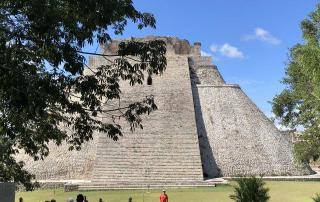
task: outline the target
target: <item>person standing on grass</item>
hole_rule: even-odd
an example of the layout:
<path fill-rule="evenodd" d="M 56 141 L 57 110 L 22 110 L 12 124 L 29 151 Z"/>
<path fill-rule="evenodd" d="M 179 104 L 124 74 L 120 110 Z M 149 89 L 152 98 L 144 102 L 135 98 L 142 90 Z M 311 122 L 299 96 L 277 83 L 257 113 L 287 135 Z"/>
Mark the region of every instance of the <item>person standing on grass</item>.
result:
<path fill-rule="evenodd" d="M 166 194 L 166 190 L 163 190 L 161 194 L 160 195 L 160 202 L 169 202 L 168 195 Z"/>
<path fill-rule="evenodd" d="M 85 199 L 83 195 L 82 194 L 78 194 L 76 200 L 76 202 L 84 202 L 84 198 Z"/>

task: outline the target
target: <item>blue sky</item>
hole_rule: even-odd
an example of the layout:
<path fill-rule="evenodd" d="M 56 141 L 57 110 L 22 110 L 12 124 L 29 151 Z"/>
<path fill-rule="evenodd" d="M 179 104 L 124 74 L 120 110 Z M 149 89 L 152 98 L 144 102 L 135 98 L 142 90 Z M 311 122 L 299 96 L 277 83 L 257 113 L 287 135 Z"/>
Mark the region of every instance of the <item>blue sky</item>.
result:
<path fill-rule="evenodd" d="M 196 1 L 188 0 L 153 0 L 149 1 L 143 0 L 134 0 L 136 8 L 141 11 L 154 13 L 157 21 L 157 29 L 148 29 L 139 30 L 132 24 L 128 25 L 123 36 L 117 36 L 116 38 L 140 37 L 148 35 L 175 36 L 186 39 L 191 43 L 198 41 L 202 43 L 202 51 L 213 56 L 214 62 L 218 67 L 225 80 L 229 83 L 237 83 L 268 117 L 271 113 L 271 105 L 267 102 L 272 100 L 273 96 L 280 92 L 284 88 L 279 82 L 284 75 L 285 67 L 288 57 L 289 48 L 295 44 L 302 41 L 302 36 L 300 28 L 300 24 L 301 20 L 305 19 L 310 12 L 313 11 L 318 0 L 200 0 Z"/>

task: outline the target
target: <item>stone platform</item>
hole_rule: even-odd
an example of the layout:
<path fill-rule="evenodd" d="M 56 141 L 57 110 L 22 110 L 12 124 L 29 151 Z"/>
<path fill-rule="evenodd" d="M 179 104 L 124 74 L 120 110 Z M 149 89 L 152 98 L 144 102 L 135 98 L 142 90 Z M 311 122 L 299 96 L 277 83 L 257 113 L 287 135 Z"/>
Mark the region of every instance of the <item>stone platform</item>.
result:
<path fill-rule="evenodd" d="M 216 179 L 212 179 L 204 181 L 163 181 L 160 183 L 155 183 L 151 180 L 148 182 L 115 182 L 111 184 L 110 183 L 106 184 L 99 184 L 95 183 L 83 184 L 79 185 L 78 190 L 84 191 L 87 190 L 104 190 L 125 189 L 157 189 L 178 188 L 185 188 L 206 187 L 214 187 L 217 185 L 226 184 L 230 183 L 228 181 L 222 178 L 214 178 Z"/>

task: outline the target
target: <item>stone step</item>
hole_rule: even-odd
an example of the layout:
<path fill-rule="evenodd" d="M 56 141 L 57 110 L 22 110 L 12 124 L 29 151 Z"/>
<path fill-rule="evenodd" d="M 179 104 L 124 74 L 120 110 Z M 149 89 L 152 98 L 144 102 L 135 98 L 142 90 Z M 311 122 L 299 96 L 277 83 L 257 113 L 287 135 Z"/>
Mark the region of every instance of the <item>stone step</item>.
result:
<path fill-rule="evenodd" d="M 96 170 L 103 170 L 118 171 L 116 170 L 123 171 L 121 170 L 135 171 L 143 169 L 143 170 L 147 169 L 157 171 L 171 171 L 169 172 L 181 171 L 185 172 L 190 170 L 194 170 L 198 171 L 199 170 L 203 170 L 200 168 L 194 168 L 194 166 L 190 165 L 186 168 L 175 166 L 169 166 L 164 164 L 160 165 L 155 165 L 155 164 L 148 166 L 150 165 L 133 165 L 135 164 L 129 165 L 119 165 L 115 164 L 115 165 L 106 164 L 102 165 L 100 164 L 96 166 Z"/>
<path fill-rule="evenodd" d="M 99 168 L 95 168 L 95 172 L 104 173 L 102 172 L 109 173 L 131 173 L 133 172 L 138 173 L 143 172 L 147 170 L 149 170 L 149 172 L 156 173 L 178 173 L 200 173 L 198 172 L 203 170 L 201 169 L 184 169 L 186 170 L 181 169 L 177 169 L 177 170 L 169 168 L 165 169 L 157 168 L 146 168 L 140 167 L 130 168 L 124 169 L 126 168 L 121 168 L 117 169 L 116 167 L 97 167 Z"/>
<path fill-rule="evenodd" d="M 106 178 L 114 179 L 120 177 L 124 177 L 137 178 L 155 176 L 151 178 L 153 179 L 158 177 L 162 179 L 163 178 L 169 178 L 167 179 L 176 178 L 196 178 L 198 179 L 201 175 L 202 177 L 202 173 L 173 173 L 171 174 L 167 173 L 153 172 L 147 173 L 149 172 L 141 173 L 109 173 L 111 175 L 105 175 L 108 174 L 108 173 L 104 173 L 98 172 L 93 175 L 93 179 L 94 178 L 108 179 Z"/>
<path fill-rule="evenodd" d="M 98 157 L 97 160 L 99 160 L 103 158 L 109 158 L 107 159 L 111 162 L 123 159 L 130 159 L 134 158 L 134 160 L 138 160 L 145 161 L 147 160 L 151 162 L 172 162 L 173 160 L 177 160 L 176 161 L 175 163 L 188 162 L 195 162 L 195 158 L 198 161 L 196 157 L 198 156 L 196 155 L 189 155 L 189 156 L 181 154 L 182 155 L 175 156 L 174 154 L 170 155 L 154 155 L 151 153 L 148 154 L 144 153 L 137 153 L 139 152 L 134 153 L 130 152 L 130 153 L 118 151 L 118 153 L 116 154 L 108 155 L 107 153 L 103 154 L 98 154 L 97 157 Z M 122 159 L 121 156 L 124 156 Z"/>
<path fill-rule="evenodd" d="M 197 162 L 193 162 L 187 163 L 186 162 L 178 164 L 161 163 L 157 162 L 158 163 L 153 163 L 149 162 L 147 163 L 131 162 L 133 163 L 127 162 L 106 162 L 108 161 L 103 162 L 100 160 L 101 161 L 97 161 L 97 166 L 94 167 L 96 168 L 103 169 L 107 168 L 114 169 L 118 168 L 119 170 L 122 169 L 134 170 L 139 169 L 150 169 L 154 170 L 154 169 L 158 170 L 165 169 L 171 169 L 171 171 L 178 170 L 184 170 L 195 169 L 195 166 L 199 164 Z"/>
<path fill-rule="evenodd" d="M 146 179 L 140 179 L 136 180 L 126 179 L 109 179 L 108 181 L 104 180 L 101 180 L 97 179 L 90 182 L 92 183 L 83 183 L 89 185 L 89 184 L 93 185 L 97 185 L 116 184 L 142 184 L 140 185 L 147 184 L 165 184 L 163 183 L 172 184 L 184 184 L 188 183 L 188 184 L 192 183 L 203 184 L 209 184 L 228 183 L 228 181 L 222 178 L 215 178 L 207 180 L 200 179 L 196 178 L 181 178 L 161 179 L 157 179 L 153 180 L 148 178 Z"/>
<path fill-rule="evenodd" d="M 158 155 L 158 156 L 150 154 L 140 153 L 129 154 L 117 152 L 119 153 L 117 155 L 99 154 L 97 155 L 97 159 L 95 160 L 100 160 L 106 158 L 111 162 L 116 162 L 121 160 L 125 162 L 130 159 L 133 159 L 130 161 L 136 161 L 134 160 L 146 162 L 144 161 L 153 162 L 170 162 L 173 164 L 179 164 L 185 162 L 196 162 L 200 161 L 195 157 L 198 155 L 188 155 L 190 156 L 184 155 L 180 155 L 176 156 L 172 154 L 172 156 L 170 155 L 162 155 L 164 156 Z M 126 155 L 122 158 L 120 157 L 124 155 Z M 174 162 L 172 161 L 175 160 Z"/>
<path fill-rule="evenodd" d="M 105 162 L 102 160 L 107 159 L 108 159 L 108 162 L 106 163 L 116 163 L 121 162 L 130 164 L 131 162 L 135 162 L 135 164 L 140 164 L 153 163 L 156 165 L 160 164 L 175 165 L 190 164 L 199 163 L 199 161 L 191 158 L 186 159 L 176 158 L 171 158 L 171 160 L 175 160 L 175 162 L 170 161 L 162 158 L 148 158 L 147 156 L 143 156 L 139 158 L 138 154 L 137 156 L 132 156 L 122 159 L 110 156 L 109 157 L 105 156 L 97 156 L 96 162 Z"/>
<path fill-rule="evenodd" d="M 101 170 L 117 171 L 117 170 L 121 171 L 125 171 L 126 170 L 136 172 L 139 170 L 147 170 L 147 169 L 151 171 L 164 171 L 173 172 L 177 171 L 181 172 L 185 172 L 193 170 L 197 171 L 199 170 L 203 170 L 200 168 L 194 168 L 196 167 L 194 166 L 198 164 L 190 165 L 190 163 L 187 168 L 180 167 L 176 166 L 173 166 L 162 164 L 139 165 L 133 164 L 129 165 L 123 164 L 116 164 L 112 165 L 108 164 L 100 164 L 96 166 L 96 171 Z"/>
<path fill-rule="evenodd" d="M 111 156 L 113 155 L 107 156 L 109 155 L 97 155 L 96 163 L 97 162 L 103 162 L 104 159 L 108 159 L 109 164 L 110 163 L 123 162 L 137 162 L 136 164 L 142 163 L 144 164 L 148 162 L 151 162 L 157 164 L 165 163 L 169 163 L 169 165 L 173 165 L 177 164 L 179 165 L 182 163 L 199 163 L 199 160 L 195 159 L 191 156 L 187 158 L 187 157 L 181 155 L 181 158 L 180 158 L 173 156 L 163 156 L 163 158 L 162 158 L 159 156 L 143 156 L 138 154 L 140 153 L 135 153 L 135 155 L 126 155 L 127 156 L 124 158 L 119 158 L 119 153 L 116 157 L 116 155 Z M 125 155 L 125 154 L 122 153 L 122 155 Z M 171 161 L 168 160 L 170 159 Z M 171 162 L 174 161 L 176 162 Z"/>
<path fill-rule="evenodd" d="M 129 158 L 127 159 L 136 157 L 137 159 L 140 155 L 143 160 L 146 159 L 151 159 L 149 160 L 155 159 L 155 161 L 161 159 L 159 160 L 163 159 L 164 160 L 169 158 L 172 159 L 180 159 L 181 163 L 182 162 L 189 159 L 194 159 L 192 158 L 198 156 L 196 155 L 191 155 L 187 156 L 186 153 L 184 156 L 183 153 L 175 155 L 173 154 L 153 155 L 153 153 L 148 153 L 148 154 L 140 152 L 131 153 L 135 151 L 127 152 L 123 152 L 119 151 L 115 154 L 111 153 L 109 156 L 108 153 L 100 154 L 96 155 L 100 158 L 105 158 L 103 157 L 109 158 L 110 161 L 120 159 L 119 155 L 120 156 L 123 155 L 127 155 L 122 159 Z M 183 159 L 180 158 L 184 157 L 183 158 Z"/>
<path fill-rule="evenodd" d="M 170 175 L 170 173 L 173 173 L 171 174 L 172 176 L 193 175 L 202 175 L 202 170 L 192 170 L 190 169 L 187 173 L 186 171 L 180 172 L 170 172 L 169 170 L 164 171 L 158 170 L 144 170 L 136 172 L 134 171 L 136 170 L 129 170 L 131 169 L 125 170 L 126 169 L 120 170 L 124 172 L 115 172 L 115 170 L 103 170 L 95 169 L 95 173 L 94 176 L 105 176 L 109 175 L 113 177 L 115 175 L 129 175 L 133 176 L 134 174 L 137 175 L 141 174 L 152 175 Z M 131 171 L 133 172 L 130 172 Z"/>
<path fill-rule="evenodd" d="M 186 143 L 180 142 L 168 143 L 162 142 L 154 142 L 156 141 L 150 142 L 146 142 L 142 140 L 139 144 L 136 144 L 134 141 L 132 142 L 127 141 L 127 143 L 125 142 L 108 146 L 108 148 L 140 148 L 154 150 L 165 149 L 170 151 L 174 150 L 178 150 L 182 149 L 186 151 L 187 151 L 190 149 L 191 149 L 190 153 L 193 151 L 199 151 L 199 149 L 194 147 L 198 142 L 196 141 Z M 107 146 L 103 143 L 99 143 L 98 142 L 97 147 L 98 148 L 108 149 L 104 146 Z M 179 145 L 177 145 L 177 143 L 181 144 Z"/>
<path fill-rule="evenodd" d="M 178 177 L 173 175 L 169 176 L 163 175 L 156 176 L 150 175 L 145 175 L 139 174 L 141 175 L 123 175 L 105 176 L 96 176 L 94 175 L 92 179 L 94 181 L 111 181 L 109 180 L 116 181 L 159 181 L 171 181 L 175 179 L 181 181 L 181 180 L 185 180 L 192 179 L 192 180 L 197 179 L 203 179 L 199 177 L 201 175 L 182 175 Z"/>
<path fill-rule="evenodd" d="M 143 172 L 147 170 L 154 173 L 160 172 L 161 173 L 168 173 L 166 172 L 173 173 L 189 173 L 193 171 L 196 173 L 198 173 L 198 171 L 202 171 L 202 169 L 191 169 L 193 168 L 184 169 L 180 168 L 176 169 L 169 167 L 157 167 L 159 168 L 151 167 L 126 167 L 128 168 L 122 167 L 120 168 L 115 166 L 113 167 L 104 167 L 100 166 L 94 169 L 97 172 L 105 172 L 126 173 L 130 173 L 134 172 L 136 173 Z"/>
<path fill-rule="evenodd" d="M 160 150 L 155 150 L 149 149 L 151 150 L 141 149 L 141 151 L 139 147 L 139 149 L 128 148 L 130 149 L 118 148 L 112 148 L 116 150 L 116 151 L 109 150 L 109 149 L 98 154 L 99 155 L 109 155 L 107 156 L 115 155 L 119 156 L 120 154 L 125 153 L 134 155 L 137 153 L 139 153 L 139 155 L 150 156 L 171 156 L 176 156 L 174 152 L 176 152 L 177 156 L 194 157 L 198 155 L 194 153 L 194 152 L 201 153 L 197 150 L 195 150 L 191 153 L 187 151 L 180 150 L 170 150 L 170 151 L 162 149 Z"/>
<path fill-rule="evenodd" d="M 139 177 L 136 179 L 142 180 L 140 179 L 148 180 L 152 180 L 156 179 L 161 180 L 166 179 L 166 181 L 172 181 L 176 179 L 184 179 L 188 181 L 189 180 L 199 179 L 203 180 L 203 177 L 195 173 L 193 174 L 177 176 L 178 175 L 167 175 L 159 173 L 159 175 L 155 175 L 154 178 L 154 179 L 149 178 L 150 175 L 146 174 L 136 174 L 128 175 L 128 179 L 129 178 Z M 109 179 L 115 179 L 114 177 L 110 175 L 111 176 L 97 176 L 97 179 L 104 179 L 102 178 Z M 122 180 L 125 179 L 128 181 L 126 178 L 121 178 Z"/>
<path fill-rule="evenodd" d="M 103 162 L 99 161 L 95 167 L 96 168 L 103 169 L 107 168 L 114 169 L 118 168 L 119 170 L 122 169 L 134 170 L 139 169 L 151 169 L 153 170 L 159 168 L 159 170 L 163 168 L 163 169 L 167 168 L 172 170 L 170 171 L 178 170 L 182 170 L 195 169 L 194 166 L 198 164 L 196 163 L 188 163 L 190 164 L 184 163 L 180 166 L 177 164 L 173 165 L 164 163 L 160 164 L 153 163 L 155 164 L 150 163 L 146 164 L 137 164 L 137 162 L 130 163 L 124 162 L 125 163 L 116 162 L 118 163 L 112 162 Z"/>
<path fill-rule="evenodd" d="M 166 157 L 175 157 L 179 158 L 179 156 L 192 157 L 198 156 L 200 153 L 200 152 L 196 150 L 192 153 L 183 151 L 172 151 L 172 150 L 170 151 L 175 153 L 170 153 L 165 150 L 153 151 L 155 150 L 137 149 L 132 149 L 132 148 L 124 150 L 119 150 L 121 149 L 113 148 L 117 150 L 115 151 L 111 149 L 106 150 L 96 155 L 101 156 L 106 156 L 104 155 L 110 156 L 114 155 L 115 156 L 119 156 L 119 154 L 124 153 L 128 153 L 129 155 L 131 154 L 132 156 L 136 154 L 137 153 L 142 156 L 161 157 L 165 158 Z"/>
<path fill-rule="evenodd" d="M 130 190 L 157 189 L 161 189 L 165 187 L 168 188 L 185 188 L 204 187 L 215 187 L 216 185 L 212 184 L 214 185 L 208 184 L 209 185 L 203 184 L 185 184 L 181 185 L 173 184 L 162 184 L 156 185 L 152 184 L 152 185 L 149 184 L 141 185 L 136 184 L 138 185 L 131 184 L 133 185 L 113 185 L 93 186 L 90 185 L 86 186 L 79 186 L 78 189 L 80 191 L 94 191 L 113 190 L 125 190 L 132 189 Z"/>
<path fill-rule="evenodd" d="M 145 183 L 149 184 L 156 183 L 168 183 L 168 182 L 177 184 L 181 182 L 186 181 L 192 182 L 197 180 L 199 181 L 204 179 L 194 178 L 177 178 L 173 179 L 167 178 L 157 178 L 150 180 L 152 179 L 146 178 L 118 178 L 110 178 L 98 179 L 94 178 L 93 180 L 92 178 L 92 182 L 104 184 L 127 184 L 133 182 L 136 184 L 141 183 L 141 184 Z"/>
<path fill-rule="evenodd" d="M 112 172 L 108 173 L 111 175 L 100 175 L 102 174 L 106 174 L 106 172 L 101 172 L 97 171 L 93 176 L 99 178 L 115 178 L 118 176 L 124 176 L 137 177 L 154 175 L 156 176 L 163 177 L 171 178 L 173 177 L 178 178 L 182 178 L 186 176 L 189 177 L 199 177 L 199 174 L 202 174 L 197 172 L 191 173 L 179 173 L 157 172 L 151 172 L 135 173 L 131 172 L 123 173 L 118 173 Z"/>
<path fill-rule="evenodd" d="M 121 131 L 126 132 L 121 138 L 120 136 L 118 141 L 119 141 L 129 139 L 135 139 L 137 138 L 142 139 L 146 138 L 146 140 L 154 138 L 160 138 L 155 140 L 161 141 L 162 139 L 167 140 L 180 140 L 184 139 L 189 140 L 193 140 L 197 138 L 197 133 L 195 133 L 196 131 L 191 130 L 193 131 L 185 132 L 187 131 L 181 132 L 181 127 L 173 128 L 167 128 L 163 129 L 162 127 L 159 128 L 157 125 L 157 128 L 151 128 L 153 129 L 161 129 L 164 133 L 162 135 L 156 132 L 152 132 L 148 130 L 142 130 L 138 129 L 133 132 L 135 133 L 132 132 L 128 129 L 124 129 Z M 115 142 L 116 144 L 117 141 L 114 141 L 107 136 L 103 134 L 100 134 L 100 141 L 106 141 Z M 161 114 L 157 114 L 157 118 L 159 115 L 161 118 L 165 118 L 169 119 L 166 121 L 172 121 L 165 116 L 161 117 L 162 116 Z M 166 124 L 166 122 L 162 122 L 160 126 Z M 151 117 L 149 120 L 153 121 Z"/>
<path fill-rule="evenodd" d="M 202 170 L 198 172 L 199 171 L 194 172 L 190 172 L 184 173 L 180 172 L 174 173 L 176 172 L 169 173 L 171 172 L 147 172 L 149 171 L 141 172 L 133 172 L 135 171 L 129 172 L 118 173 L 110 172 L 105 172 L 97 170 L 95 170 L 96 172 L 92 175 L 98 177 L 107 177 L 114 178 L 114 176 L 126 176 L 133 177 L 148 176 L 153 175 L 155 178 L 159 176 L 161 177 L 166 176 L 172 178 L 182 178 L 186 176 L 191 177 L 189 176 L 193 176 L 199 178 L 199 177 L 202 178 Z M 103 174 L 109 174 L 107 175 L 101 175 Z M 179 174 L 181 175 L 176 175 Z"/>
<path fill-rule="evenodd" d="M 167 129 L 175 132 L 173 132 L 166 134 L 151 133 L 150 131 L 142 130 L 137 130 L 133 133 L 129 130 L 124 129 L 121 131 L 125 132 L 129 132 L 127 134 L 121 137 L 120 137 L 119 141 L 120 140 L 134 139 L 139 138 L 143 140 L 147 140 L 151 139 L 155 140 L 154 137 L 159 137 L 161 138 L 157 140 L 176 140 L 180 141 L 187 140 L 192 140 L 196 139 L 197 135 L 196 137 L 197 134 L 193 133 L 193 131 L 187 132 L 181 132 L 181 129 L 179 128 L 165 128 Z M 117 141 L 114 141 L 108 137 L 102 134 L 100 134 L 100 138 L 99 141 L 110 141 L 117 143 Z M 157 113 L 159 112 L 157 109 Z M 189 135 L 192 134 L 192 136 Z"/>
<path fill-rule="evenodd" d="M 133 133 L 128 129 L 123 129 L 122 131 L 127 133 L 121 137 L 120 137 L 118 141 L 124 140 L 129 139 L 141 138 L 142 139 L 147 138 L 147 140 L 150 138 L 157 137 L 161 138 L 157 140 L 168 139 L 177 140 L 188 139 L 192 140 L 196 139 L 197 135 L 196 131 L 185 132 L 187 131 L 182 132 L 180 127 L 176 128 L 168 128 L 162 129 L 164 128 L 158 128 L 164 131 L 167 130 L 171 132 L 167 133 L 162 133 L 164 134 L 154 133 L 146 130 L 142 130 L 138 129 Z M 116 144 L 117 141 L 114 141 L 107 136 L 103 134 L 100 134 L 100 140 L 98 141 L 106 141 L 115 142 Z M 149 121 L 151 119 L 152 121 L 152 118 L 148 117 Z M 157 114 L 157 116 L 161 116 L 160 114 Z M 159 111 L 154 112 L 159 113 Z M 168 118 L 164 116 L 163 118 Z M 162 125 L 165 123 L 161 123 Z"/>
<path fill-rule="evenodd" d="M 181 182 L 190 182 L 190 183 L 194 181 L 200 181 L 203 179 L 195 178 L 190 178 L 190 180 L 182 179 L 184 178 L 180 179 L 178 178 L 174 180 L 168 179 L 159 179 L 157 178 L 152 180 L 148 179 L 142 179 L 144 178 L 138 179 L 132 179 L 134 178 L 129 179 L 123 178 L 119 178 L 121 179 L 93 179 L 92 181 L 93 183 L 108 184 L 118 184 L 122 185 L 127 184 L 165 184 L 178 184 Z"/>
<path fill-rule="evenodd" d="M 196 149 L 191 145 L 197 144 L 198 140 L 197 139 L 185 140 L 177 141 L 179 140 L 170 140 L 160 141 L 154 140 L 158 137 L 154 137 L 154 139 L 152 140 L 147 140 L 139 138 L 135 138 L 123 140 L 118 140 L 120 141 L 115 143 L 111 142 L 108 142 L 108 148 L 109 147 L 120 147 L 118 146 L 125 147 L 130 147 L 137 148 L 135 147 L 148 148 L 156 148 L 169 147 L 173 149 L 178 148 L 184 145 Z M 99 147 L 105 148 L 105 143 L 107 143 L 107 142 L 100 142 L 96 144 L 98 148 Z"/>
<path fill-rule="evenodd" d="M 128 166 L 132 165 L 141 166 L 169 166 L 174 167 L 176 166 L 182 168 L 185 166 L 187 167 L 189 166 L 191 167 L 200 163 L 201 163 L 199 160 L 195 159 L 187 159 L 183 160 L 175 158 L 172 158 L 172 159 L 171 163 L 170 161 L 159 158 L 152 159 L 143 157 L 140 158 L 136 157 L 121 159 L 117 158 L 111 158 L 113 157 L 108 158 L 98 157 L 100 159 L 96 159 L 96 163 L 107 165 L 116 165 L 114 164 Z"/>
<path fill-rule="evenodd" d="M 139 133 L 135 133 L 134 135 L 129 133 L 128 134 L 120 138 L 118 141 L 131 140 L 137 140 L 141 141 L 140 143 L 152 141 L 150 142 L 166 142 L 170 143 L 171 141 L 176 142 L 185 142 L 185 143 L 197 141 L 196 136 L 193 138 L 186 138 L 191 134 L 183 134 L 179 135 L 175 133 L 173 137 L 170 137 L 162 139 L 156 139 L 154 138 L 159 138 L 162 136 L 160 135 L 156 135 L 148 133 L 149 134 Z M 112 143 L 118 143 L 108 138 L 108 139 L 101 140 L 98 144 L 103 143 L 104 141 Z M 143 132 L 145 131 L 140 131 Z M 193 135 L 195 135 L 194 133 Z"/>
<path fill-rule="evenodd" d="M 106 169 L 114 170 L 114 168 L 116 172 L 117 168 L 119 170 L 123 169 L 130 170 L 135 170 L 143 168 L 144 169 L 156 170 L 167 171 L 175 172 L 176 171 L 182 171 L 193 170 L 195 169 L 194 166 L 190 166 L 181 168 L 182 167 L 177 166 L 167 165 L 152 165 L 148 166 L 142 165 L 135 165 L 123 164 L 126 166 L 120 166 L 118 163 L 116 166 L 108 165 L 104 166 L 100 164 L 95 167 L 97 169 L 101 169 L 108 170 Z M 198 170 L 203 170 L 199 168 Z"/>
<path fill-rule="evenodd" d="M 115 154 L 121 152 L 125 152 L 130 153 L 134 151 L 139 152 L 146 156 L 151 155 L 161 156 L 164 155 L 174 156 L 175 153 L 184 155 L 188 154 L 192 156 L 197 156 L 195 155 L 201 152 L 197 149 L 191 148 L 174 148 L 156 147 L 149 147 L 144 148 L 140 147 L 127 147 L 123 146 L 125 147 L 110 147 L 106 149 L 100 153 L 98 154 Z"/>
<path fill-rule="evenodd" d="M 129 180 L 129 179 L 134 180 L 143 179 L 145 180 L 150 178 L 152 180 L 156 180 L 156 179 L 160 180 L 164 180 L 164 179 L 168 180 L 177 179 L 201 179 L 200 174 L 187 174 L 173 175 L 158 173 L 148 173 L 146 174 L 140 173 L 136 174 L 115 174 L 111 176 L 102 175 L 98 175 L 98 174 L 93 175 L 93 179 L 96 180 L 100 179 L 101 180 L 113 179 L 116 180 L 124 179 Z"/>
<path fill-rule="evenodd" d="M 145 183 L 138 181 L 139 182 L 132 181 L 128 182 L 128 181 L 124 182 L 122 181 L 119 183 L 103 183 L 93 182 L 89 184 L 83 184 L 79 186 L 79 190 L 83 191 L 86 190 L 99 190 L 120 189 L 161 189 L 165 187 L 166 188 L 181 188 L 202 187 L 214 187 L 219 184 L 228 184 L 228 181 L 225 180 L 221 178 L 217 178 L 215 179 L 211 179 L 206 181 L 200 180 L 196 180 L 179 181 L 167 181 L 162 183 L 158 182 L 143 182 Z"/>
<path fill-rule="evenodd" d="M 201 181 L 204 179 L 194 178 L 187 178 L 163 179 L 156 178 L 152 180 L 150 179 L 144 178 L 146 179 L 131 179 L 121 178 L 119 179 L 94 179 L 93 178 L 92 183 L 107 184 L 148 184 L 161 184 L 165 183 L 172 184 L 180 184 L 183 182 L 188 182 Z"/>
<path fill-rule="evenodd" d="M 104 144 L 100 145 L 97 145 L 97 148 L 105 149 L 107 151 L 112 151 L 112 149 L 116 149 L 115 148 L 123 150 L 132 150 L 134 149 L 142 151 L 150 151 L 155 153 L 158 152 L 164 152 L 162 153 L 169 152 L 175 152 L 173 151 L 188 153 L 192 154 L 194 152 L 199 152 L 199 149 L 194 147 L 194 145 L 199 144 L 196 142 L 192 142 L 194 143 L 182 144 L 186 146 L 185 147 L 179 146 L 181 145 L 176 145 L 177 143 L 168 144 L 162 143 L 156 143 L 162 145 L 151 145 L 151 147 L 149 143 L 142 143 L 137 146 L 133 145 L 130 143 L 122 143 L 122 145 L 119 145 L 109 146 L 107 149 Z"/>
<path fill-rule="evenodd" d="M 198 156 L 196 155 L 191 155 L 187 156 L 182 154 L 178 155 L 173 155 L 175 154 L 169 155 L 170 154 L 164 155 L 166 154 L 160 155 L 154 155 L 149 153 L 149 154 L 134 152 L 136 153 L 128 153 L 119 151 L 117 154 L 108 155 L 107 153 L 103 154 L 98 154 L 97 157 L 98 157 L 96 160 L 107 158 L 110 162 L 114 162 L 122 159 L 125 161 L 132 159 L 131 161 L 140 160 L 140 161 L 159 162 L 172 162 L 172 160 L 176 160 L 176 163 L 187 162 L 195 162 L 194 157 Z M 118 156 L 126 156 L 122 158 Z"/>
<path fill-rule="evenodd" d="M 176 164 L 180 165 L 182 163 L 199 163 L 198 159 L 197 161 L 192 158 L 192 156 L 186 157 L 185 156 L 185 155 L 180 158 L 172 156 L 166 156 L 171 158 L 157 158 L 154 156 L 146 156 L 140 155 L 136 154 L 138 155 L 132 155 L 128 156 L 125 158 L 119 158 L 119 156 L 97 155 L 97 162 L 104 159 L 108 159 L 109 163 L 122 162 L 152 162 L 156 164 L 167 163 L 170 165 L 174 165 Z M 177 160 L 174 162 L 172 162 L 172 160 Z"/>
<path fill-rule="evenodd" d="M 141 152 L 129 151 L 131 152 L 126 151 L 126 152 L 119 151 L 114 153 L 109 152 L 111 153 L 106 152 L 101 154 L 97 154 L 98 160 L 100 159 L 98 158 L 107 158 L 111 161 L 119 159 L 127 159 L 136 158 L 144 160 L 147 160 L 145 159 L 152 161 L 152 160 L 156 161 L 160 160 L 166 160 L 171 159 L 171 161 L 174 159 L 176 159 L 180 161 L 181 162 L 183 162 L 187 160 L 197 159 L 195 154 L 189 155 L 186 153 L 177 153 L 177 155 L 171 154 L 162 154 L 157 155 L 150 152 L 146 153 L 147 152 Z M 125 156 L 122 158 L 120 158 L 120 156 Z"/>
<path fill-rule="evenodd" d="M 165 179 L 161 179 L 157 178 L 152 180 L 147 178 L 143 179 L 129 179 L 123 178 L 121 179 L 94 179 L 93 178 L 92 183 L 99 184 L 110 184 L 108 185 L 115 184 L 123 185 L 126 184 L 177 184 L 190 183 L 203 181 L 203 179 L 195 178 L 183 178 Z"/>

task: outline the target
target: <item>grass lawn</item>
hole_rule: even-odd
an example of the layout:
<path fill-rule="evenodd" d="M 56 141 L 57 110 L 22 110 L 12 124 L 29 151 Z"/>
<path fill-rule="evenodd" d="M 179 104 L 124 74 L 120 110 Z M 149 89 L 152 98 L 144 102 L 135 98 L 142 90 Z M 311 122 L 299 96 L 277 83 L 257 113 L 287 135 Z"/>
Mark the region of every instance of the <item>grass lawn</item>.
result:
<path fill-rule="evenodd" d="M 296 182 L 274 181 L 268 181 L 267 186 L 270 190 L 271 202 L 312 202 L 312 198 L 318 191 L 320 194 L 320 182 Z M 221 185 L 214 188 L 201 188 L 179 189 L 167 189 L 167 193 L 169 196 L 169 202 L 230 202 L 229 195 L 234 191 L 231 185 Z M 106 202 L 127 202 L 130 195 L 133 199 L 133 202 L 159 202 L 159 194 L 161 190 L 152 190 L 149 192 L 145 190 L 122 190 L 120 191 L 96 191 L 82 192 L 83 196 L 84 194 L 90 202 L 98 202 L 100 197 Z M 78 192 L 65 192 L 60 189 L 55 190 L 42 190 L 31 192 L 16 192 L 16 202 L 18 202 L 18 198 L 22 196 L 24 198 L 24 202 L 43 202 L 46 200 L 50 200 L 53 198 L 57 200 L 57 202 L 66 202 L 69 197 L 75 199 Z"/>

